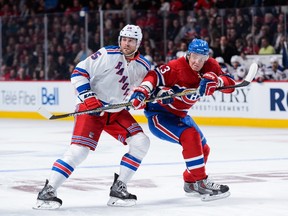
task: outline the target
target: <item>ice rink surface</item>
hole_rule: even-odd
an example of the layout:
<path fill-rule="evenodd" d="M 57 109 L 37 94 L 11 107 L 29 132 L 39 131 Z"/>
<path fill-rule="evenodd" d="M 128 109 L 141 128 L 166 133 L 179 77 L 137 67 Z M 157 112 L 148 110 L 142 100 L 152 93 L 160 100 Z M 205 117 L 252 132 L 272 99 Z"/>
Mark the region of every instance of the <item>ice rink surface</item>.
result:
<path fill-rule="evenodd" d="M 230 186 L 231 196 L 225 199 L 203 203 L 198 197 L 188 197 L 184 195 L 182 173 L 185 168 L 181 153 L 181 149 L 178 145 L 162 141 L 152 135 L 149 131 L 146 124 L 142 125 L 146 133 L 151 138 L 151 146 L 148 154 L 132 180 L 128 185 L 128 191 L 137 195 L 138 199 L 137 205 L 133 207 L 108 207 L 109 189 L 113 181 L 113 173 L 118 171 L 118 165 L 122 156 L 128 148 L 104 133 L 95 152 L 91 152 L 87 159 L 80 165 L 58 191 L 58 197 L 63 200 L 63 204 L 59 210 L 33 210 L 31 206 L 35 204 L 38 191 L 43 187 L 45 179 L 49 177 L 50 169 L 55 160 L 61 157 L 70 142 L 73 125 L 73 121 L 43 120 L 24 120 L 0 119 L 0 215 L 9 216 L 52 215 L 50 216 L 99 215 L 108 216 L 112 215 L 125 216 L 133 215 L 150 216 L 209 216 L 288 216 L 288 129 L 283 129 L 232 127 L 201 127 L 208 141 L 211 151 L 207 166 L 207 173 L 218 183 L 223 183 Z"/>

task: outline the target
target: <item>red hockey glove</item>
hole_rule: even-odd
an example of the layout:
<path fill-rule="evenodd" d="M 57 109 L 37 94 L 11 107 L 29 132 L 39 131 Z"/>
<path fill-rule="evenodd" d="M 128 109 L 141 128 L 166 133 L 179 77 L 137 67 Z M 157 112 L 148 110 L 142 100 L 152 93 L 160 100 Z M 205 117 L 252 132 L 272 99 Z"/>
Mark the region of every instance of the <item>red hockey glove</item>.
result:
<path fill-rule="evenodd" d="M 97 109 L 98 108 L 103 106 L 103 105 L 98 98 L 97 98 L 95 93 L 89 90 L 79 93 L 78 97 L 85 106 L 87 110 Z M 99 112 L 94 114 L 92 115 L 100 115 L 101 113 Z"/>
<path fill-rule="evenodd" d="M 159 92 L 157 93 L 157 97 L 166 97 L 167 95 L 167 98 L 163 99 L 158 99 L 157 102 L 163 105 L 166 105 L 174 102 L 174 98 L 170 96 L 174 94 L 174 92 L 171 88 L 167 87 L 159 87 Z"/>
<path fill-rule="evenodd" d="M 231 75 L 225 74 L 223 75 L 221 75 L 218 77 L 219 81 L 219 87 L 224 86 L 232 86 L 236 84 L 235 80 L 233 79 Z M 219 90 L 224 93 L 230 93 L 234 92 L 235 88 L 230 88 L 228 89 L 227 89 Z"/>
<path fill-rule="evenodd" d="M 199 92 L 200 96 L 208 95 L 212 95 L 216 89 L 216 88 L 218 85 L 219 84 L 218 77 L 214 72 L 208 72 L 203 75 L 201 80 L 200 83 L 199 88 Z"/>
<path fill-rule="evenodd" d="M 148 98 L 150 93 L 150 89 L 146 86 L 139 86 L 135 88 L 133 93 L 129 100 L 132 104 L 133 108 L 136 110 L 145 108 L 146 105 L 144 100 Z"/>

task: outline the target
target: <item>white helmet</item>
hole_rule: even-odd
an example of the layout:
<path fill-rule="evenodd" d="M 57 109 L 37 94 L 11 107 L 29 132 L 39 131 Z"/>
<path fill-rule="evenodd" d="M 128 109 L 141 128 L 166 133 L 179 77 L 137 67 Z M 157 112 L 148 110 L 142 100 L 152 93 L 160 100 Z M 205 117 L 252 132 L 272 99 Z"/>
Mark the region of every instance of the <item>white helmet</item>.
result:
<path fill-rule="evenodd" d="M 240 56 L 236 55 L 232 56 L 230 60 L 231 64 L 235 63 L 233 62 L 238 62 L 240 65 L 242 62 L 242 58 Z"/>
<path fill-rule="evenodd" d="M 261 62 L 260 58 L 257 58 L 253 61 L 260 67 L 264 66 L 263 65 L 262 60 Z"/>
<path fill-rule="evenodd" d="M 221 57 L 216 57 L 215 60 L 219 63 L 223 63 L 224 64 L 225 63 L 223 58 Z"/>
<path fill-rule="evenodd" d="M 275 62 L 279 63 L 278 60 L 279 59 L 275 56 L 272 56 L 270 59 L 270 63 L 274 63 Z"/>
<path fill-rule="evenodd" d="M 240 78 L 244 78 L 246 76 L 247 72 L 246 68 L 243 66 L 239 66 L 238 68 L 237 66 L 236 72 L 238 77 Z"/>
<path fill-rule="evenodd" d="M 135 25 L 134 25 L 129 24 L 125 26 L 120 32 L 118 39 L 119 47 L 120 45 L 120 41 L 122 36 L 130 38 L 133 38 L 137 40 L 136 49 L 137 51 L 141 43 L 142 39 L 142 33 L 140 27 Z"/>

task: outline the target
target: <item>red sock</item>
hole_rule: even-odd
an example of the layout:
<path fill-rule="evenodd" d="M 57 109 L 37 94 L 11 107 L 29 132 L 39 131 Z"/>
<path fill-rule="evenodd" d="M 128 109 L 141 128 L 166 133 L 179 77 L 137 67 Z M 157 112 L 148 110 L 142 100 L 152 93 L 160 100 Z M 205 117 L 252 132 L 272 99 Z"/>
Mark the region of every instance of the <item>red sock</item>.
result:
<path fill-rule="evenodd" d="M 199 166 L 201 167 L 189 169 L 189 173 L 186 169 L 183 174 L 184 181 L 189 182 L 194 182 L 198 180 L 206 178 L 205 165 L 205 161 L 206 161 L 209 154 L 209 146 L 208 146 L 203 149 L 201 142 L 200 134 L 198 132 L 195 128 L 188 128 L 181 134 L 180 141 L 181 144 L 183 149 L 182 153 L 183 157 L 185 160 L 189 160 L 198 157 L 202 158 L 200 157 L 203 156 L 203 161 L 201 164 L 201 160 Z M 187 165 L 187 161 L 186 163 L 186 167 Z"/>

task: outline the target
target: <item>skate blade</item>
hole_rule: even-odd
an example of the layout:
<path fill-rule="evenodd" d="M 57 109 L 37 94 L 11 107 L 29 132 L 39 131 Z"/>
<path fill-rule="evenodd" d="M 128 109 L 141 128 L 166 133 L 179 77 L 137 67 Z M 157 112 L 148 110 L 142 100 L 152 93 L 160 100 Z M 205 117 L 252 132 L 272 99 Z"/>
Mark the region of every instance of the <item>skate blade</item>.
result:
<path fill-rule="evenodd" d="M 117 207 L 128 207 L 136 205 L 136 200 L 132 199 L 123 199 L 125 200 L 118 198 L 114 197 L 110 197 L 109 201 L 107 203 L 108 206 Z"/>
<path fill-rule="evenodd" d="M 201 200 L 204 201 L 211 201 L 221 199 L 226 198 L 230 196 L 230 192 L 229 191 L 224 193 L 216 195 L 205 194 L 201 195 Z"/>
<path fill-rule="evenodd" d="M 54 201 L 49 201 L 37 200 L 37 201 L 36 205 L 32 207 L 32 209 L 39 210 L 50 210 L 57 209 L 62 205 L 58 202 Z"/>

